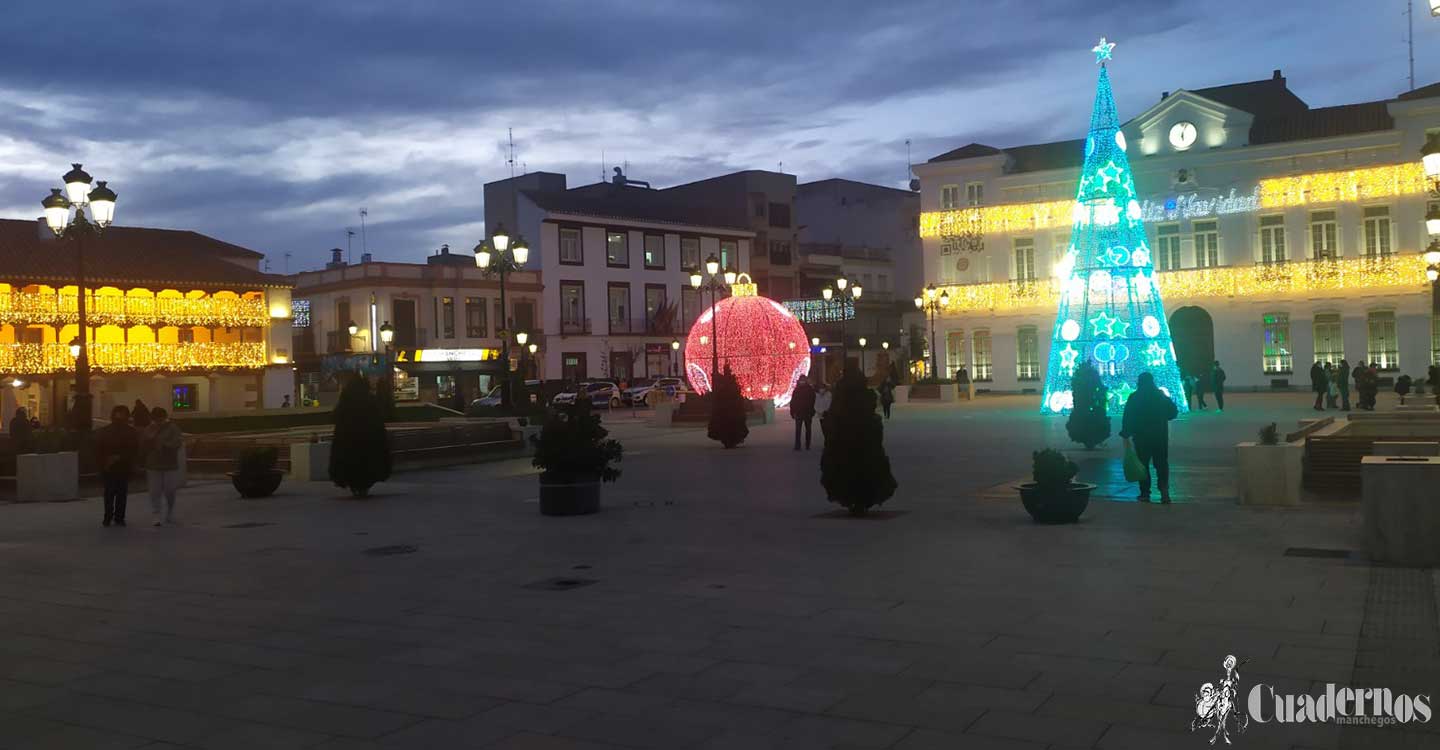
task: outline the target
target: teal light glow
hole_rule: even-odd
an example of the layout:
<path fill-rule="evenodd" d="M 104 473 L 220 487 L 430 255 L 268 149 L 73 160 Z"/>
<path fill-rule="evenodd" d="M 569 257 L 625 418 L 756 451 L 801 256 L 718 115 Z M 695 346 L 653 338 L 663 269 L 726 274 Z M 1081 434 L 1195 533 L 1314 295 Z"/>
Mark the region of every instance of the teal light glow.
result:
<path fill-rule="evenodd" d="M 1119 125 L 1107 69 L 1101 65 L 1086 152 L 1073 210 L 1070 249 L 1058 270 L 1066 276 L 1053 330 L 1042 413 L 1067 413 L 1072 406 L 1071 379 L 1080 361 L 1090 361 L 1100 373 L 1109 393 L 1108 414 L 1120 414 L 1139 374 L 1148 371 L 1182 412 L 1188 411 L 1160 292 L 1152 282 L 1154 274 L 1134 182 Z M 1094 50 L 1099 64 L 1111 58 L 1112 44 L 1103 40 Z"/>

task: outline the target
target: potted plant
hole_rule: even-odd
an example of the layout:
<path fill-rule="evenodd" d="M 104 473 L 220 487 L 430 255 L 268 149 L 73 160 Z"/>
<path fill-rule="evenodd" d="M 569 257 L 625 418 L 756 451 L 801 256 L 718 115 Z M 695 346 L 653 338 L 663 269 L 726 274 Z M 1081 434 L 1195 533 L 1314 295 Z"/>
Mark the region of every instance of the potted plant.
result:
<path fill-rule="evenodd" d="M 867 385 L 864 377 L 856 367 L 848 366 L 835 386 L 832 404 L 820 419 L 825 441 L 821 462 L 821 482 L 830 501 L 845 506 L 853 516 L 859 516 L 892 497 L 897 487 L 883 443 L 883 421 L 876 411 L 876 394 Z"/>
<path fill-rule="evenodd" d="M 1033 482 L 1021 484 L 1018 488 L 1025 508 L 1037 523 L 1055 524 L 1076 522 L 1088 505 L 1090 494 L 1096 485 L 1072 481 L 1079 468 L 1063 454 L 1053 449 L 1044 449 L 1033 454 Z"/>
<path fill-rule="evenodd" d="M 593 413 L 589 399 L 578 399 L 574 404 L 557 407 L 548 414 L 540 434 L 532 465 L 541 470 L 539 504 L 542 515 L 576 515 L 596 513 L 599 509 L 601 483 L 615 481 L 621 472 L 610 464 L 622 461 L 623 449 L 619 441 L 607 439 L 608 431 L 601 426 L 599 415 Z"/>
<path fill-rule="evenodd" d="M 242 498 L 252 499 L 272 496 L 283 480 L 283 472 L 276 468 L 278 457 L 278 449 L 270 446 L 251 446 L 241 450 L 237 456 L 235 470 L 229 473 L 233 485 Z"/>
<path fill-rule="evenodd" d="M 348 379 L 342 389 L 334 411 L 335 428 L 329 463 L 329 477 L 337 486 L 349 489 L 354 497 L 365 497 L 373 485 L 389 478 L 391 467 L 391 452 L 380 400 L 362 375 L 354 374 Z"/>

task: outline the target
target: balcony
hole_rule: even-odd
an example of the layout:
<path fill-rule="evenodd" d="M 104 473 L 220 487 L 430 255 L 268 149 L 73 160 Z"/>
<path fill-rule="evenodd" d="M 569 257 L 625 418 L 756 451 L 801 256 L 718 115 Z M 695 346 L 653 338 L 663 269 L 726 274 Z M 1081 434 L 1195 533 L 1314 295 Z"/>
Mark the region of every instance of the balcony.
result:
<path fill-rule="evenodd" d="M 609 334 L 614 335 L 677 335 L 681 332 L 672 319 L 626 319 L 610 320 L 608 326 Z"/>
<path fill-rule="evenodd" d="M 137 325 L 170 326 L 263 327 L 270 325 L 270 317 L 264 300 L 259 298 L 205 297 L 197 298 L 141 297 L 89 294 L 87 298 L 87 321 L 91 326 L 110 325 L 129 327 Z M 77 302 L 79 296 L 72 294 L 43 294 L 16 290 L 0 294 L 0 323 L 13 325 L 38 324 L 59 326 L 78 322 Z"/>
<path fill-rule="evenodd" d="M 257 342 L 235 343 L 192 342 L 171 344 L 151 343 L 93 343 L 88 347 L 92 369 L 110 373 L 256 370 L 267 366 L 266 344 Z M 68 343 L 20 344 L 0 344 L 0 371 L 17 375 L 38 375 L 74 371 L 75 361 L 70 355 Z"/>
<path fill-rule="evenodd" d="M 344 353 L 365 349 L 363 337 L 350 335 L 346 329 L 339 331 L 331 331 L 326 333 L 326 353 Z"/>
<path fill-rule="evenodd" d="M 587 335 L 591 333 L 591 321 L 588 318 L 584 319 L 562 319 L 559 324 L 560 330 L 560 335 Z"/>

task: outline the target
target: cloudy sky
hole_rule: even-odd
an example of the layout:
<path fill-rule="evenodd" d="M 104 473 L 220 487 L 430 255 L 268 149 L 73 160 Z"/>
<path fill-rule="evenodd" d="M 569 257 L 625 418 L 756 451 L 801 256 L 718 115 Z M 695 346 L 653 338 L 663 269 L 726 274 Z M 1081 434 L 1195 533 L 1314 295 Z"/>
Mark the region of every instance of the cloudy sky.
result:
<path fill-rule="evenodd" d="M 273 272 L 317 267 L 368 208 L 367 247 L 382 259 L 419 260 L 443 243 L 467 248 L 483 233 L 481 184 L 507 175 L 506 129 L 513 127 L 518 160 L 528 169 L 567 173 L 571 186 L 599 180 L 603 164 L 628 162 L 630 175 L 661 187 L 743 168 L 782 169 L 805 181 L 838 176 L 899 186 L 906 181 L 906 139 L 916 162 L 972 140 L 1000 146 L 1075 137 L 1086 128 L 1095 74 L 1089 49 L 1102 34 L 1118 43 L 1112 75 L 1122 118 L 1135 115 L 1168 91 L 1264 78 L 1281 67 L 1295 91 L 1314 107 L 1387 98 L 1407 89 L 1404 0 L 1257 3 L 1253 0 L 1064 2 L 1056 0 L 575 0 L 309 0 L 300 3 L 251 0 L 74 0 L 56 8 L 29 1 L 9 8 L 0 40 L 0 217 L 37 217 L 39 200 L 74 160 L 118 190 L 121 223 L 194 229 L 268 253 Z M 1440 81 L 1440 22 L 1416 1 L 1416 85 Z"/>

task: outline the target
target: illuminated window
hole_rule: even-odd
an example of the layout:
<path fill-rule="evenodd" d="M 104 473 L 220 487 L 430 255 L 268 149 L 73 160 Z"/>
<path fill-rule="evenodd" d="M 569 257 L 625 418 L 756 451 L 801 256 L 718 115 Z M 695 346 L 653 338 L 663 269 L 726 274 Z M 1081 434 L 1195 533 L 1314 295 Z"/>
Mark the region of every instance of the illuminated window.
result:
<path fill-rule="evenodd" d="M 1310 242 L 1312 251 L 1311 256 L 1315 260 L 1326 259 L 1334 259 L 1338 256 L 1337 247 L 1337 232 L 1336 211 L 1318 211 L 1310 213 Z"/>
<path fill-rule="evenodd" d="M 1314 316 L 1313 333 L 1315 345 L 1315 362 L 1338 364 L 1340 360 L 1344 358 L 1342 320 L 1339 313 L 1321 313 Z"/>
<path fill-rule="evenodd" d="M 977 207 L 983 205 L 983 183 L 975 182 L 971 182 L 966 185 L 966 204 L 970 207 Z"/>
<path fill-rule="evenodd" d="M 1193 225 L 1193 235 L 1195 244 L 1196 266 L 1202 268 L 1218 266 L 1218 243 L 1219 235 L 1216 221 L 1196 221 Z"/>
<path fill-rule="evenodd" d="M 644 264 L 646 268 L 655 269 L 665 269 L 665 258 L 664 237 L 660 235 L 652 235 L 646 234 L 644 238 Z"/>
<path fill-rule="evenodd" d="M 1028 381 L 1038 380 L 1040 371 L 1039 358 L 1039 340 L 1037 328 L 1033 326 L 1021 326 L 1017 331 L 1017 380 Z"/>
<path fill-rule="evenodd" d="M 585 319 L 584 282 L 579 281 L 560 281 L 562 331 L 566 327 L 573 327 L 583 326 Z"/>
<path fill-rule="evenodd" d="M 738 242 L 734 240 L 722 240 L 720 243 L 720 249 L 719 260 L 721 265 L 721 269 L 732 269 L 739 271 L 740 269 L 732 265 L 732 261 L 738 262 Z"/>
<path fill-rule="evenodd" d="M 1014 243 L 1015 272 L 1014 277 L 1016 281 L 1026 282 L 1035 280 L 1035 247 L 1033 238 L 1015 238 Z"/>
<path fill-rule="evenodd" d="M 990 331 L 981 329 L 974 331 L 972 338 L 974 365 L 972 375 L 972 379 L 978 382 L 990 382 L 993 377 L 992 352 Z"/>
<path fill-rule="evenodd" d="M 1172 270 L 1177 270 L 1181 268 L 1181 247 L 1180 228 L 1178 224 L 1166 224 L 1157 227 L 1157 251 L 1155 257 L 1156 268 L 1161 271 Z"/>
<path fill-rule="evenodd" d="M 628 267 L 630 263 L 628 251 L 628 233 L 621 231 L 610 231 L 606 232 L 607 265 Z"/>
<path fill-rule="evenodd" d="M 1368 333 L 1367 350 L 1367 360 L 1379 370 L 1394 371 L 1399 369 L 1398 354 L 1398 342 L 1396 336 L 1396 319 L 1393 311 L 1373 311 L 1368 315 L 1367 324 Z"/>
<path fill-rule="evenodd" d="M 1385 206 L 1372 206 L 1364 208 L 1364 238 L 1365 256 L 1370 257 L 1385 257 L 1390 255 L 1392 251 L 1392 243 L 1390 209 Z"/>
<path fill-rule="evenodd" d="M 1263 372 L 1267 374 L 1283 374 L 1292 372 L 1292 358 L 1290 336 L 1290 323 L 1288 313 L 1267 313 L 1262 316 L 1264 331 L 1262 359 Z"/>
<path fill-rule="evenodd" d="M 311 305 L 309 299 L 292 299 L 291 305 L 292 309 L 292 326 L 298 328 L 309 327 L 311 323 Z"/>
<path fill-rule="evenodd" d="M 941 208 L 946 210 L 958 208 L 960 198 L 959 185 L 950 184 L 941 186 Z"/>
<path fill-rule="evenodd" d="M 1260 242 L 1262 254 L 1262 262 L 1266 264 L 1284 262 L 1287 258 L 1285 239 L 1284 217 L 1280 215 L 1260 217 Z"/>
<path fill-rule="evenodd" d="M 965 353 L 965 335 L 964 330 L 950 331 L 946 333 L 946 348 L 945 352 L 946 366 L 946 373 L 938 373 L 939 376 L 953 378 L 958 369 L 966 364 Z"/>

